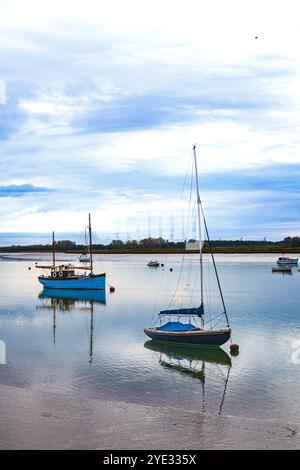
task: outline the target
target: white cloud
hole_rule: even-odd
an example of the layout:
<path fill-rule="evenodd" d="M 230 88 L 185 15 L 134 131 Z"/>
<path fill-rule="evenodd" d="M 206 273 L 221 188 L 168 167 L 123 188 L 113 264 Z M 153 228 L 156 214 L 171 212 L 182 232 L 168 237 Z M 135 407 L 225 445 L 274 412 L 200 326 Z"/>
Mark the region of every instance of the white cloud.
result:
<path fill-rule="evenodd" d="M 177 203 L 180 189 L 167 188 L 167 181 L 183 179 L 193 142 L 199 142 L 199 163 L 201 178 L 220 171 L 227 173 L 238 170 L 245 172 L 281 164 L 300 164 L 299 147 L 299 47 L 298 5 L 296 1 L 277 2 L 203 1 L 116 1 L 106 2 L 95 0 L 80 1 L 54 0 L 50 2 L 12 0 L 1 6 L 0 27 L 0 46 L 4 76 L 8 84 L 8 106 L 0 127 L 4 126 L 0 157 L 1 181 L 6 184 L 31 184 L 55 188 L 58 196 L 36 196 L 35 202 L 22 198 L 9 202 L 2 210 L 1 230 L 48 230 L 55 222 L 64 230 L 77 229 L 76 211 L 84 213 L 91 208 L 100 214 L 106 229 L 111 229 L 120 215 L 157 209 L 163 200 L 169 212 Z M 144 182 L 144 192 L 138 179 L 146 175 L 167 179 L 160 189 L 149 187 L 150 179 Z M 226 195 L 214 214 L 215 220 L 224 212 Z M 236 192 L 229 198 L 243 200 L 242 191 Z M 67 205 L 68 193 L 77 210 Z M 103 212 L 102 204 L 109 204 L 109 212 Z M 121 192 L 128 194 L 124 201 L 120 196 Z"/>

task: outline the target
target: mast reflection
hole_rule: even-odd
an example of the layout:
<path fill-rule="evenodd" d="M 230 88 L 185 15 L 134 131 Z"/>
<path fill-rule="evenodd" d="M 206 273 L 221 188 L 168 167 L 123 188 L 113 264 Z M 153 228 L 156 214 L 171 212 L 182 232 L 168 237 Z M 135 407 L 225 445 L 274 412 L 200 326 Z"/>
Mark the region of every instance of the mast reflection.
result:
<path fill-rule="evenodd" d="M 50 310 L 52 311 L 52 322 L 53 342 L 54 348 L 56 341 L 57 315 L 58 311 L 64 312 L 81 311 L 90 311 L 89 334 L 89 357 L 88 361 L 91 365 L 93 361 L 94 322 L 94 305 L 99 304 L 106 305 L 106 295 L 105 291 L 99 290 L 85 290 L 81 291 L 75 290 L 45 289 L 39 294 L 39 299 L 43 300 L 50 300 L 50 302 L 36 306 L 37 309 Z"/>
<path fill-rule="evenodd" d="M 224 383 L 218 411 L 220 415 L 223 409 L 232 363 L 230 356 L 221 348 L 201 348 L 197 349 L 192 347 L 182 345 L 159 342 L 151 340 L 145 343 L 143 347 L 159 353 L 159 364 L 164 368 L 173 370 L 179 373 L 199 380 L 202 388 L 201 403 L 202 411 L 207 411 L 206 386 L 206 366 L 209 364 L 222 367 L 225 371 L 225 376 L 223 370 Z"/>

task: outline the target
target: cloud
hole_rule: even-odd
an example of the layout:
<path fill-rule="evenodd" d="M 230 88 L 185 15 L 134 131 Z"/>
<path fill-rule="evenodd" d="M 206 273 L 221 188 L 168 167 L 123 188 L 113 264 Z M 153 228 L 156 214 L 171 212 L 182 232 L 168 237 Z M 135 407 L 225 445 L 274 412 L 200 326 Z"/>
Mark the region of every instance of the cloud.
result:
<path fill-rule="evenodd" d="M 29 194 L 37 193 L 41 193 L 50 192 L 49 188 L 37 187 L 34 186 L 30 184 L 25 184 L 21 185 L 14 185 L 0 186 L 0 197 L 18 197 L 25 196 Z"/>
<path fill-rule="evenodd" d="M 0 187 L 29 186 L 46 190 L 11 191 L 10 195 L 22 194 L 22 198 L 10 198 L 7 205 L 0 210 L 2 231 L 50 230 L 59 225 L 62 230 L 77 230 L 89 210 L 95 212 L 97 229 L 112 232 L 118 220 L 139 220 L 147 228 L 147 213 L 165 211 L 166 226 L 171 211 L 181 210 L 180 193 L 193 142 L 200 142 L 198 153 L 201 184 L 212 228 L 218 236 L 245 231 L 254 236 L 268 229 L 275 236 L 295 229 L 297 220 L 300 124 L 298 119 L 300 106 L 299 79 L 300 58 L 297 46 L 300 36 L 294 2 L 288 1 L 284 10 L 268 1 L 263 4 L 254 1 L 248 6 L 234 0 L 205 2 L 191 0 L 189 9 L 180 1 L 151 2 L 148 6 L 133 0 L 124 3 L 116 0 L 104 5 L 96 0 L 47 2 L 13 0 L 1 6 L 0 25 L 1 79 L 6 81 L 7 102 L 0 106 Z M 270 206 L 275 209 L 268 215 Z"/>

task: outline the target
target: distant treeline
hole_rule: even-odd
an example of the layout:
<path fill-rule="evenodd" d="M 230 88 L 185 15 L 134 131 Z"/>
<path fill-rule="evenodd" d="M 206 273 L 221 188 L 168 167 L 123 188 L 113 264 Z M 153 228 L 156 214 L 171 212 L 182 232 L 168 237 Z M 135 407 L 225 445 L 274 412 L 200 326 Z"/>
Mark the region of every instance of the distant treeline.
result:
<path fill-rule="evenodd" d="M 112 240 L 110 244 L 93 244 L 93 252 L 119 253 L 124 252 L 181 252 L 185 250 L 185 241 L 174 242 L 160 238 L 154 238 L 150 237 L 140 240 L 129 240 L 125 242 L 118 240 Z M 264 240 L 260 241 L 254 240 L 212 240 L 211 244 L 215 252 L 263 252 L 300 251 L 300 237 L 287 237 L 283 240 L 274 242 Z M 52 250 L 52 245 L 46 244 L 35 244 L 33 245 L 14 245 L 6 247 L 0 247 L 0 252 L 48 252 Z M 79 245 L 72 241 L 68 240 L 60 240 L 55 242 L 55 248 L 56 252 L 80 253 L 86 250 L 85 245 Z M 209 251 L 208 242 L 204 242 L 203 252 Z"/>

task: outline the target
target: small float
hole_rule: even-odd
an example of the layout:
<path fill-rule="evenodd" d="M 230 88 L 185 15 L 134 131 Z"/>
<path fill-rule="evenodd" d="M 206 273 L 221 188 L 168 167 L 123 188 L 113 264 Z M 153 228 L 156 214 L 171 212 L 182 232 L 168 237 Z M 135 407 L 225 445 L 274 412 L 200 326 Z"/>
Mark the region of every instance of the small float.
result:
<path fill-rule="evenodd" d="M 157 261 L 152 261 L 152 260 L 148 262 L 147 266 L 150 267 L 159 267 L 160 265 L 161 264 Z"/>

